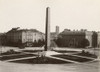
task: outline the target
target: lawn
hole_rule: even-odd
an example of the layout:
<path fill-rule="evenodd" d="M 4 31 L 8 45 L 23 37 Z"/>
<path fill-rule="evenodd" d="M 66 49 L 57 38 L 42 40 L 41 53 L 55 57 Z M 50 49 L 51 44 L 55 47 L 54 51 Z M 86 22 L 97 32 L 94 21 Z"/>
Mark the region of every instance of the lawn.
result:
<path fill-rule="evenodd" d="M 61 58 L 71 60 L 79 62 L 82 62 L 91 61 L 91 59 L 83 58 L 75 56 L 67 55 L 52 55 L 52 56 Z"/>
<path fill-rule="evenodd" d="M 11 61 L 12 62 L 20 63 L 33 64 L 61 64 L 70 63 L 72 62 L 68 62 L 55 59 L 47 57 L 43 58 L 39 57 L 40 58 L 36 57 L 38 58 L 25 59 L 21 60 Z"/>
<path fill-rule="evenodd" d="M 74 53 L 78 51 L 63 51 L 55 50 L 55 52 L 62 53 Z"/>
<path fill-rule="evenodd" d="M 37 56 L 33 54 L 20 54 L 22 55 L 18 54 L 20 55 L 16 55 L 6 56 L 0 57 L 0 60 L 4 61 L 5 60 L 15 59 L 20 58 L 28 57 Z"/>
<path fill-rule="evenodd" d="M 74 54 L 76 55 L 88 57 L 96 58 L 98 57 L 94 54 L 86 53 L 77 53 L 79 54 Z"/>
<path fill-rule="evenodd" d="M 42 51 L 44 50 L 23 50 L 23 52 L 28 52 L 33 53 Z"/>
<path fill-rule="evenodd" d="M 1 53 L 0 55 L 9 55 L 16 54 L 20 54 L 22 52 L 14 52 L 16 51 L 12 52 L 6 51 L 8 52 Z"/>

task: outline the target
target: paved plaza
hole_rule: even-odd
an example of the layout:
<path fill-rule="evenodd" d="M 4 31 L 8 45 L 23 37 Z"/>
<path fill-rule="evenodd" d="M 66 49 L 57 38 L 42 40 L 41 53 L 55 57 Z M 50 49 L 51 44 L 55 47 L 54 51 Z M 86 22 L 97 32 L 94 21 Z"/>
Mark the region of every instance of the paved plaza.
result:
<path fill-rule="evenodd" d="M 0 72 L 100 72 L 99 69 L 99 62 L 90 63 L 78 64 L 30 64 L 32 65 L 26 64 L 19 64 L 15 63 L 1 62 L 0 60 Z"/>

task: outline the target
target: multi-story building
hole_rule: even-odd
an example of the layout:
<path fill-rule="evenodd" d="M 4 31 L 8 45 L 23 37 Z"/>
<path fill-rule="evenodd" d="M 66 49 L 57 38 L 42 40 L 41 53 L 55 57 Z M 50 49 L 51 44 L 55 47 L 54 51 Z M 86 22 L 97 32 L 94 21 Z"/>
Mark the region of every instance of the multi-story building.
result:
<path fill-rule="evenodd" d="M 100 32 L 98 32 L 97 35 L 97 45 L 100 49 Z"/>
<path fill-rule="evenodd" d="M 64 31 L 59 34 L 59 36 L 61 39 L 61 43 L 59 43 L 63 46 L 70 47 L 76 47 L 80 46 L 80 42 L 85 38 L 85 33 L 82 31 L 72 31 L 68 29 L 65 29 Z"/>
<path fill-rule="evenodd" d="M 59 30 L 59 26 L 56 26 L 56 28 L 55 32 L 51 32 L 50 35 L 51 38 L 49 39 L 53 40 L 58 38 Z"/>
<path fill-rule="evenodd" d="M 50 46 L 53 47 L 57 47 L 57 43 L 56 45 L 55 40 L 57 40 L 59 33 L 59 26 L 56 26 L 56 28 L 55 32 L 51 32 L 50 35 L 51 42 Z"/>
<path fill-rule="evenodd" d="M 27 43 L 28 46 L 30 43 L 37 42 L 40 40 L 43 41 L 44 39 L 44 34 L 41 32 L 35 29 L 22 29 L 16 28 L 12 28 L 12 30 L 11 30 L 6 33 L 8 45 L 10 43 L 19 43 L 17 44 L 22 43 Z"/>
<path fill-rule="evenodd" d="M 97 36 L 96 32 L 88 31 L 83 29 L 79 31 L 77 29 L 76 31 L 74 30 L 72 31 L 68 29 L 65 29 L 64 31 L 59 34 L 58 38 L 62 39 L 59 41 L 61 42 L 60 45 L 68 47 L 82 47 L 86 46 L 91 47 L 96 47 L 97 45 Z M 58 44 L 59 44 L 59 43 L 58 42 Z"/>
<path fill-rule="evenodd" d="M 98 38 L 97 32 L 93 31 L 92 40 L 92 47 L 97 47 L 97 36 Z"/>
<path fill-rule="evenodd" d="M 6 34 L 4 33 L 0 33 L 0 46 L 2 46 L 6 45 Z"/>

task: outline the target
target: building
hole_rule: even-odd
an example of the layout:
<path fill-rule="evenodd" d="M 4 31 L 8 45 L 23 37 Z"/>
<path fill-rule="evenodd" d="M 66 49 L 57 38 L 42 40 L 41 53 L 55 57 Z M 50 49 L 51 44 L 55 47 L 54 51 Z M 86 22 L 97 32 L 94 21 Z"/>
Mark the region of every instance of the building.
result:
<path fill-rule="evenodd" d="M 6 45 L 6 34 L 4 33 L 0 33 L 0 46 L 2 46 Z"/>
<path fill-rule="evenodd" d="M 97 32 L 93 31 L 92 30 L 93 35 L 92 33 L 92 47 L 95 47 L 93 48 L 97 47 L 97 42 L 98 42 L 97 38 L 98 38 Z"/>
<path fill-rule="evenodd" d="M 93 39 L 92 41 L 93 36 L 93 32 L 89 31 L 85 31 L 85 37 L 89 42 L 89 46 L 87 47 L 92 47 Z"/>
<path fill-rule="evenodd" d="M 59 34 L 59 26 L 56 26 L 56 28 L 55 32 L 51 32 L 50 34 L 51 40 L 57 39 Z"/>
<path fill-rule="evenodd" d="M 55 32 L 51 32 L 50 35 L 51 42 L 50 46 L 53 47 L 57 47 L 57 43 L 56 45 L 55 40 L 57 40 L 59 33 L 59 26 L 56 26 Z"/>
<path fill-rule="evenodd" d="M 97 35 L 97 45 L 100 49 L 100 32 L 98 32 Z"/>
<path fill-rule="evenodd" d="M 19 29 L 19 27 L 17 28 L 13 28 L 9 31 L 6 33 L 7 39 L 7 44 L 9 45 L 13 45 L 11 44 L 15 45 L 13 44 L 14 42 L 16 46 L 20 45 L 21 44 L 25 44 L 25 42 L 27 46 L 30 46 L 32 44 L 30 43 L 37 42 L 40 40 L 43 41 L 44 39 L 44 34 L 41 32 L 35 29 Z"/>
<path fill-rule="evenodd" d="M 96 32 L 88 31 L 86 29 L 82 29 L 78 31 L 79 30 L 75 30 L 71 31 L 70 29 L 65 29 L 64 31 L 59 34 L 58 38 L 58 42 L 57 42 L 59 45 L 63 47 L 63 46 L 66 47 L 87 47 L 85 46 L 92 47 L 96 47 L 97 45 L 97 36 Z M 59 42 L 60 42 L 60 43 L 59 44 Z"/>
<path fill-rule="evenodd" d="M 80 43 L 85 37 L 85 33 L 82 31 L 72 31 L 69 29 L 65 29 L 64 31 L 59 34 L 59 38 L 62 39 L 57 42 L 61 41 L 60 42 L 61 47 L 62 46 L 69 47 L 80 47 Z M 59 44 L 59 43 L 58 42 L 58 44 Z"/>

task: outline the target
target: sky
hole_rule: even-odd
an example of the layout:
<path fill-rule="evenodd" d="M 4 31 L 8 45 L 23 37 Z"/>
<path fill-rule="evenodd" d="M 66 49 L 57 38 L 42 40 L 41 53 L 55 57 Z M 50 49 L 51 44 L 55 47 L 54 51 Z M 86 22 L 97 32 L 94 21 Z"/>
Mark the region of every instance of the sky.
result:
<path fill-rule="evenodd" d="M 45 25 L 46 11 L 46 7 L 50 7 L 50 28 L 51 32 L 54 32 L 55 30 L 55 26 L 59 26 L 60 28 L 60 32 L 67 28 L 68 29 L 74 30 L 86 29 L 90 31 L 100 31 L 100 0 L 0 0 L 0 32 L 6 32 L 11 29 L 15 27 L 20 27 L 22 29 L 36 29 L 42 32 L 45 32 Z"/>

